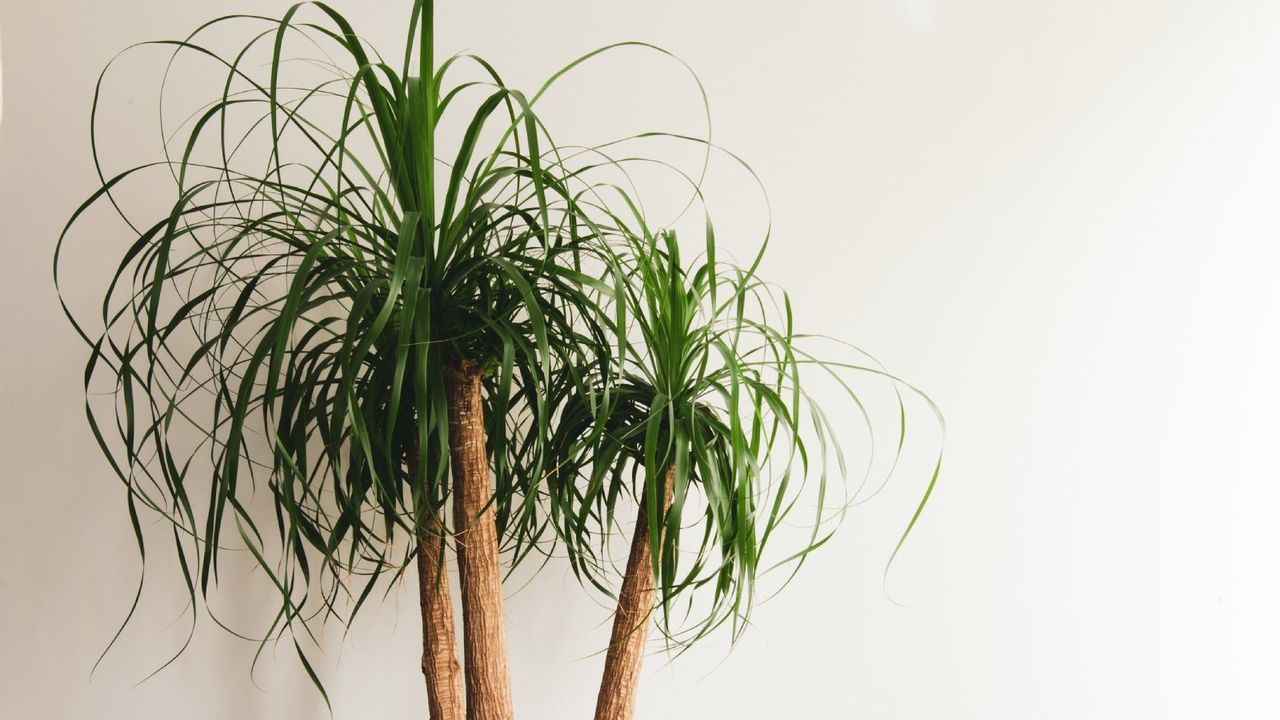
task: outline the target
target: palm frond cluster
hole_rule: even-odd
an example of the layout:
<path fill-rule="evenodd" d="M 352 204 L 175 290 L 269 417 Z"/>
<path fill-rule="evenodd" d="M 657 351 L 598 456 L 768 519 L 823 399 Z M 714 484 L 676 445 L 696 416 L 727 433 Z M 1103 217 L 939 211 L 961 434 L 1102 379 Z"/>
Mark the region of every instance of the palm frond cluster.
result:
<path fill-rule="evenodd" d="M 393 66 L 362 41 L 342 15 L 321 3 L 296 5 L 280 19 L 238 15 L 215 19 L 185 39 L 143 45 L 216 64 L 224 81 L 210 101 L 168 135 L 163 159 L 110 175 L 73 215 L 59 243 L 54 276 L 73 228 L 143 175 L 170 174 L 173 203 L 144 221 L 125 216 L 134 238 L 115 268 L 96 317 L 66 310 L 92 352 L 84 373 L 87 393 L 108 392 L 111 401 L 86 403 L 93 434 L 124 486 L 140 549 L 144 508 L 168 520 L 193 604 L 217 586 L 219 560 L 232 544 L 248 549 L 280 594 L 281 607 L 263 641 L 322 617 L 348 622 L 385 577 L 402 573 L 415 552 L 412 536 L 449 501 L 449 439 L 444 374 L 460 363 L 482 364 L 494 507 L 508 562 L 564 551 L 582 582 L 608 592 L 615 582 L 603 550 L 623 508 L 643 507 L 656 560 L 653 568 L 669 638 L 687 644 L 728 622 L 740 633 L 757 598 L 753 588 L 780 524 L 796 519 L 808 526 L 808 541 L 774 556 L 793 567 L 827 540 L 847 500 L 829 491 L 828 453 L 843 467 L 837 433 L 804 388 L 808 373 L 877 370 L 819 360 L 802 350 L 787 298 L 758 277 L 759 255 L 746 269 L 718 258 L 709 218 L 704 252 L 689 263 L 674 232 L 650 227 L 638 199 L 612 180 L 626 170 L 599 147 L 569 151 L 556 144 L 536 110 L 538 98 L 565 72 L 617 45 L 577 58 L 531 96 L 507 86 L 489 62 L 467 55 L 434 62 L 431 3 L 416 0 L 402 61 Z M 230 53 L 218 53 L 204 39 L 237 24 L 252 28 L 249 42 Z M 294 51 L 317 48 L 313 82 L 287 82 Z M 436 143 L 445 121 L 463 128 L 447 150 Z M 660 479 L 674 466 L 671 509 L 664 508 Z M 702 587 L 704 601 L 679 615 L 671 609 Z M 707 139 L 668 136 L 713 151 Z"/>

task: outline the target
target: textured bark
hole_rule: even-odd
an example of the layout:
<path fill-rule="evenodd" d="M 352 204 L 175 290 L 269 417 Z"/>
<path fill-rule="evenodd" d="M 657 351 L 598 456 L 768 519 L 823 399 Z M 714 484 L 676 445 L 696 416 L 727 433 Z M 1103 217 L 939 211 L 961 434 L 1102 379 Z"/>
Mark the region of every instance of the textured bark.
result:
<path fill-rule="evenodd" d="M 446 373 L 452 470 L 454 481 L 454 506 L 459 572 L 463 609 L 467 720 L 511 720 L 513 713 L 508 665 L 497 535 L 489 476 L 482 392 L 483 371 L 478 365 L 464 361 L 451 366 Z"/>
<path fill-rule="evenodd" d="M 620 592 L 595 713 L 595 720 L 632 720 L 638 684 L 656 593 L 656 587 L 652 569 L 648 517 L 643 505 L 639 511 L 633 537 L 626 572 Z M 674 483 L 674 465 L 667 470 L 663 480 L 664 512 L 670 508 Z"/>
<path fill-rule="evenodd" d="M 444 561 L 444 543 L 442 524 L 438 515 L 426 520 L 433 525 L 420 530 L 417 564 L 419 575 L 424 647 L 422 666 L 427 688 L 430 720 L 464 720 L 465 712 L 461 670 L 457 657 L 457 648 L 447 570 Z"/>

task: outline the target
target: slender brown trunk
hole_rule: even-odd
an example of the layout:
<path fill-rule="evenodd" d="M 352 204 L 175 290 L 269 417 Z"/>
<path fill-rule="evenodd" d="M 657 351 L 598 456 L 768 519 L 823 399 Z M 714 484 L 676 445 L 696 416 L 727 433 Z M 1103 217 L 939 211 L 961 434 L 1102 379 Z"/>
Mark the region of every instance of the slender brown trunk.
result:
<path fill-rule="evenodd" d="M 652 570 L 648 516 L 643 504 L 639 511 L 630 551 L 626 572 L 620 592 L 595 713 L 595 720 L 632 720 L 639 678 L 656 592 L 656 585 Z M 674 466 L 670 466 L 663 479 L 664 514 L 671 504 L 674 481 Z"/>
<path fill-rule="evenodd" d="M 454 505 L 459 573 L 463 608 L 467 719 L 472 720 L 511 720 L 513 715 L 503 611 L 503 602 L 496 526 L 491 497 L 482 393 L 483 370 L 479 365 L 464 361 L 450 367 L 445 375 L 449 407 L 449 427 L 454 488 Z"/>
<path fill-rule="evenodd" d="M 444 550 L 447 533 L 439 510 L 434 510 L 422 519 L 423 526 L 418 530 L 418 548 L 417 565 L 423 626 L 423 643 L 422 670 L 426 681 L 430 720 L 464 720 L 465 716 L 461 669 L 457 657 L 457 647 L 449 582 Z M 417 452 L 411 449 L 407 461 L 409 473 L 416 477 L 422 471 Z"/>
<path fill-rule="evenodd" d="M 434 720 L 464 720 L 465 713 L 461 671 L 457 657 L 456 641 L 447 570 L 444 563 L 444 538 L 442 524 L 437 513 L 426 521 L 433 525 L 420 530 L 417 564 L 419 573 L 424 649 L 422 668 L 426 680 L 429 708 L 429 719 Z"/>

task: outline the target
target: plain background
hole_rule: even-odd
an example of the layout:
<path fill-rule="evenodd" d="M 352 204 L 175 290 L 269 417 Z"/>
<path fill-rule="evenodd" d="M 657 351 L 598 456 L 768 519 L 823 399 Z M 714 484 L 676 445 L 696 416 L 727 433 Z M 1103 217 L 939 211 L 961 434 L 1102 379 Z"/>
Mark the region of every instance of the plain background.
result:
<path fill-rule="evenodd" d="M 530 87 L 576 54 L 613 40 L 640 38 L 668 47 L 696 68 L 710 93 L 718 141 L 748 157 L 772 192 L 776 235 L 763 272 L 790 289 L 802 325 L 855 341 L 935 397 L 950 423 L 943 477 L 919 529 L 883 585 L 880 571 L 923 486 L 939 436 L 919 405 L 907 465 L 884 493 L 859 508 L 784 594 L 764 606 L 732 655 L 722 637 L 669 665 L 659 654 L 645 666 L 640 718 L 1255 718 L 1280 716 L 1280 577 L 1276 319 L 1280 306 L 1280 4 L 1237 0 L 857 0 L 845 2 L 441 2 L 439 35 L 446 50 L 473 49 L 507 71 L 512 85 Z M 180 580 L 158 560 L 137 621 L 90 681 L 89 670 L 131 603 L 139 567 L 121 495 L 89 435 L 82 415 L 82 348 L 63 320 L 49 279 L 53 241 L 67 215 L 94 187 L 86 126 L 93 81 L 110 55 L 132 41 L 182 35 L 216 11 L 206 2 L 162 0 L 4 0 L 1 11 L 4 104 L 0 130 L 0 307 L 4 329 L 0 352 L 0 714 L 12 718 L 314 718 L 325 712 L 287 644 L 265 654 L 252 681 L 247 670 L 255 648 L 201 620 L 191 647 L 166 671 L 134 688 L 185 636 Z M 608 613 L 555 569 L 508 599 L 515 699 L 523 719 L 589 717 L 598 672 Z M 329 633 L 319 663 L 338 718 L 425 717 L 414 590 L 403 586 L 347 634 Z M 667 65 L 632 55 L 585 76 L 576 93 L 602 82 L 627 112 L 653 118 L 688 102 L 688 84 Z M 334 2 L 378 45 L 397 53 L 409 2 Z M 587 133 L 602 121 L 569 97 L 564 128 Z M 154 136 L 123 132 L 119 158 L 155 153 Z M 217 8 L 279 13 L 286 5 L 276 0 Z M 117 90 L 128 103 L 155 89 L 149 79 Z M 262 609 L 230 599 L 222 607 L 245 618 Z M 77 270 L 100 283 L 102 266 Z"/>

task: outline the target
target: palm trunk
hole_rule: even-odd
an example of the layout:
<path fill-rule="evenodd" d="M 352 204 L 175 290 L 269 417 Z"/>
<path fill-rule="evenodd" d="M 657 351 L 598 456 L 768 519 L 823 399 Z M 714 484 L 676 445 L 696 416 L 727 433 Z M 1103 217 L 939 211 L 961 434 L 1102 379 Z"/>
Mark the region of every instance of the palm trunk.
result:
<path fill-rule="evenodd" d="M 457 657 L 457 647 L 449 582 L 444 553 L 446 532 L 439 510 L 435 510 L 422 520 L 423 526 L 419 529 L 417 567 L 419 578 L 420 602 L 423 624 L 423 645 L 422 668 L 427 688 L 429 715 L 430 720 L 464 720 L 465 716 L 461 669 Z M 407 461 L 410 474 L 416 477 L 421 470 L 416 452 L 411 452 Z"/>
<path fill-rule="evenodd" d="M 445 374 L 449 408 L 449 428 L 454 491 L 455 530 L 463 610 L 467 720 L 511 720 L 513 715 L 503 611 L 503 602 L 496 525 L 491 499 L 482 392 L 483 369 L 477 364 L 463 361 L 449 368 Z"/>
<path fill-rule="evenodd" d="M 465 716 L 462 676 L 457 658 L 456 641 L 448 577 L 444 562 L 444 537 L 441 531 L 440 519 L 437 515 L 428 520 L 434 526 L 421 530 L 419 537 L 418 566 L 424 634 L 424 650 L 422 665 L 428 692 L 429 716 L 430 720 L 464 720 Z"/>
<path fill-rule="evenodd" d="M 621 589 L 596 707 L 595 720 L 632 720 L 639 678 L 656 592 L 651 560 L 648 516 L 643 505 L 639 511 L 630 551 L 626 572 Z M 667 471 L 663 480 L 664 514 L 671 504 L 675 469 L 672 465 Z"/>

